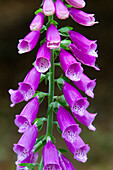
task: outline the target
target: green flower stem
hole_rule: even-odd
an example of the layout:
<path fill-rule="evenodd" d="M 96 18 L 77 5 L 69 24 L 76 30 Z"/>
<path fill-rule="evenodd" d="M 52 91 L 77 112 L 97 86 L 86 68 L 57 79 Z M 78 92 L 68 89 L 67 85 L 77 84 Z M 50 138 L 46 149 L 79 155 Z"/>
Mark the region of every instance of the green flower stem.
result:
<path fill-rule="evenodd" d="M 51 66 L 49 70 L 51 73 L 49 77 L 49 92 L 48 101 L 48 105 L 52 103 L 54 99 L 54 51 L 52 48 L 51 53 Z M 52 108 L 48 116 L 47 125 L 47 135 L 52 135 L 53 123 L 53 110 Z M 53 18 L 53 16 L 49 16 L 48 19 L 48 21 L 51 21 Z"/>

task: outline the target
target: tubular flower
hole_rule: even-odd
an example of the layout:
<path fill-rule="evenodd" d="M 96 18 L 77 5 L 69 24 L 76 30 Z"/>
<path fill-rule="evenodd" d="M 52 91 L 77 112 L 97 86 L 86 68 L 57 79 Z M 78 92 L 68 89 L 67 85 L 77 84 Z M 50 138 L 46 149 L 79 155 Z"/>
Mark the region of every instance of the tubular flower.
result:
<path fill-rule="evenodd" d="M 78 92 L 76 88 L 69 84 L 65 82 L 63 86 L 63 90 L 64 96 L 71 109 L 72 112 L 81 116 L 83 116 L 85 113 L 86 108 L 89 106 L 89 101 L 88 103 L 87 98 L 83 98 L 81 94 Z"/>
<path fill-rule="evenodd" d="M 60 106 L 57 112 L 57 118 L 60 128 L 62 132 L 62 137 L 66 140 L 70 142 L 74 142 L 75 141 L 77 136 L 81 133 L 81 128 L 80 130 L 78 123 L 77 125 L 75 121 L 69 112 L 61 106 Z"/>
<path fill-rule="evenodd" d="M 85 94 L 86 94 L 91 97 L 94 98 L 94 95 L 93 90 L 96 85 L 96 81 L 95 83 L 96 79 L 93 80 L 89 79 L 84 73 L 81 75 L 81 79 L 78 81 L 77 82 L 73 81 L 74 84 L 81 90 L 85 92 Z"/>
<path fill-rule="evenodd" d="M 69 9 L 70 15 L 73 19 L 74 20 L 78 23 L 85 26 L 91 26 L 99 22 L 97 21 L 95 22 L 94 14 L 89 14 L 82 11 L 78 9 L 72 8 Z"/>
<path fill-rule="evenodd" d="M 46 34 L 47 46 L 47 47 L 51 49 L 55 49 L 60 47 L 61 38 L 59 32 L 56 27 L 52 24 L 51 24 L 48 29 Z"/>
<path fill-rule="evenodd" d="M 89 54 L 85 53 L 79 49 L 73 44 L 69 44 L 68 46 L 72 52 L 75 57 L 82 63 L 88 66 L 92 67 L 96 70 L 100 70 L 96 65 L 95 67 L 96 58 L 93 54 Z"/>
<path fill-rule="evenodd" d="M 83 68 L 81 67 L 81 63 L 77 62 L 75 58 L 68 52 L 62 49 L 61 49 L 59 57 L 60 63 L 64 71 L 66 76 L 71 80 L 75 81 L 79 81 L 81 77 L 82 71 L 83 73 Z"/>
<path fill-rule="evenodd" d="M 83 8 L 85 5 L 85 1 L 83 0 L 66 0 L 68 4 L 69 3 L 71 5 L 76 8 Z"/>
<path fill-rule="evenodd" d="M 71 162 L 69 161 L 71 160 L 69 160 L 60 153 L 59 154 L 59 159 L 60 165 L 62 169 L 63 170 L 75 170 L 75 169 Z"/>
<path fill-rule="evenodd" d="M 36 125 L 35 124 L 27 130 L 21 137 L 17 144 L 14 144 L 14 145 L 13 149 L 16 154 L 17 152 L 17 162 L 20 161 L 22 161 L 26 159 L 29 155 L 31 151 L 32 150 L 36 140 L 38 132 L 37 129 Z"/>
<path fill-rule="evenodd" d="M 13 107 L 15 106 L 15 104 L 20 102 L 24 100 L 24 99 L 23 95 L 19 92 L 19 90 L 8 89 L 10 90 L 8 91 L 11 96 L 10 95 L 10 99 L 12 103 L 10 106 Z"/>
<path fill-rule="evenodd" d="M 34 67 L 40 72 L 43 73 L 47 71 L 51 66 L 50 59 L 51 61 L 51 51 L 48 47 L 47 49 L 47 43 L 45 42 L 39 49 L 37 54 L 36 59 L 34 63 Z"/>
<path fill-rule="evenodd" d="M 35 91 L 37 88 L 39 84 L 41 73 L 38 72 L 34 66 L 28 73 L 25 78 L 23 82 L 19 83 L 17 84 L 19 84 L 19 88 L 18 89 L 23 96 L 24 96 L 24 100 L 27 101 L 32 98 L 35 93 Z"/>
<path fill-rule="evenodd" d="M 57 150 L 54 144 L 49 140 L 46 144 L 43 149 L 43 163 L 44 167 L 43 170 L 53 169 L 57 170 L 61 170 L 59 163 L 58 151 Z"/>
<path fill-rule="evenodd" d="M 32 149 L 27 158 L 22 161 L 21 162 L 18 158 L 18 162 L 17 160 L 16 163 L 17 167 L 16 170 L 22 170 L 20 169 L 24 170 L 27 170 L 27 168 L 22 166 L 19 166 L 19 164 L 24 163 L 36 163 L 38 158 L 38 151 L 37 153 L 33 153 L 33 151 Z"/>
<path fill-rule="evenodd" d="M 44 0 L 43 5 L 43 13 L 47 16 L 53 15 L 55 13 L 55 9 L 54 5 L 53 0 Z"/>
<path fill-rule="evenodd" d="M 40 36 L 40 31 L 30 31 L 32 32 L 28 33 L 24 39 L 20 39 L 19 42 L 18 46 L 17 47 L 19 51 L 17 52 L 20 54 L 28 52 L 30 52 L 36 45 Z"/>
<path fill-rule="evenodd" d="M 60 0 L 56 0 L 55 4 L 56 16 L 60 19 L 67 19 L 69 16 L 69 12 L 67 8 L 64 3 Z"/>
<path fill-rule="evenodd" d="M 87 143 L 86 145 L 80 136 L 78 136 L 77 140 L 73 143 L 66 141 L 65 141 L 67 146 L 69 149 L 74 155 L 74 159 L 75 159 L 81 162 L 85 163 L 87 160 L 87 153 L 89 152 L 90 148 Z"/>
<path fill-rule="evenodd" d="M 16 115 L 15 123 L 19 128 L 18 132 L 22 133 L 28 130 L 31 126 L 31 124 L 35 119 L 36 118 L 39 107 L 39 102 L 37 96 L 34 98 L 27 104 L 25 106 L 21 112 L 20 115 Z"/>
<path fill-rule="evenodd" d="M 86 38 L 86 37 L 79 33 L 71 30 L 67 33 L 69 33 L 70 38 L 73 42 L 76 47 L 85 53 L 86 53 L 93 56 L 98 57 L 98 55 L 96 51 L 94 51 L 98 48 L 97 47 L 96 41 L 98 40 L 90 40 Z"/>
<path fill-rule="evenodd" d="M 97 114 L 96 112 L 95 114 L 89 113 L 86 109 L 83 116 L 81 115 L 79 115 L 74 112 L 73 113 L 73 114 L 76 118 L 78 121 L 87 126 L 89 130 L 95 131 L 96 129 L 92 124 L 92 123 L 94 120 Z"/>
<path fill-rule="evenodd" d="M 32 31 L 36 31 L 41 30 L 42 27 L 44 22 L 44 14 L 43 16 L 42 12 L 39 12 L 34 18 L 31 23 L 30 26 L 30 30 Z"/>

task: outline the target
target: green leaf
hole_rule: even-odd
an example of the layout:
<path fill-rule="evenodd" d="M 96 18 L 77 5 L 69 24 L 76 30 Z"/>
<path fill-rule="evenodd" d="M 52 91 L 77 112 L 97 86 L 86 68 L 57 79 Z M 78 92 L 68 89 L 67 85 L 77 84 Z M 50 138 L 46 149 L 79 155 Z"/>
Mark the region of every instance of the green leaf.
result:
<path fill-rule="evenodd" d="M 46 25 L 47 30 L 52 22 L 53 24 L 53 25 L 57 27 L 58 23 L 54 20 L 52 18 Z"/>
<path fill-rule="evenodd" d="M 45 136 L 46 135 L 44 135 L 40 136 L 37 140 L 36 138 L 35 146 L 38 142 L 42 141 L 43 141 L 43 140 Z"/>
<path fill-rule="evenodd" d="M 69 30 L 73 30 L 73 28 L 71 27 L 65 26 L 67 27 L 63 27 L 58 30 L 62 33 L 68 33 Z"/>
<path fill-rule="evenodd" d="M 57 114 L 58 109 L 59 105 L 58 102 L 55 101 L 53 105 L 53 109 L 56 114 Z"/>
<path fill-rule="evenodd" d="M 66 149 L 58 148 L 58 152 L 59 151 L 62 153 L 66 153 L 68 151 L 64 150 Z"/>
<path fill-rule="evenodd" d="M 67 8 L 70 8 L 74 6 L 68 5 L 70 4 L 65 4 Z"/>
<path fill-rule="evenodd" d="M 21 166 L 25 166 L 30 170 L 34 169 L 35 166 L 39 166 L 39 164 L 37 163 L 32 164 L 30 163 L 22 163 L 18 165 Z"/>
<path fill-rule="evenodd" d="M 35 15 L 36 15 L 40 12 L 42 12 L 42 8 L 39 8 L 39 9 L 35 11 Z"/>
<path fill-rule="evenodd" d="M 48 107 L 47 114 L 47 118 L 50 113 L 53 107 L 53 103 L 50 103 Z"/>
<path fill-rule="evenodd" d="M 69 37 L 69 34 L 67 33 L 60 33 L 60 35 L 65 37 Z"/>
<path fill-rule="evenodd" d="M 64 82 L 65 81 L 61 78 L 58 78 L 57 81 L 57 86 L 58 86 L 60 90 L 62 90 Z"/>
<path fill-rule="evenodd" d="M 39 141 L 35 146 L 36 149 L 35 149 L 34 153 L 38 152 L 42 147 L 43 146 L 43 142 L 41 141 Z"/>

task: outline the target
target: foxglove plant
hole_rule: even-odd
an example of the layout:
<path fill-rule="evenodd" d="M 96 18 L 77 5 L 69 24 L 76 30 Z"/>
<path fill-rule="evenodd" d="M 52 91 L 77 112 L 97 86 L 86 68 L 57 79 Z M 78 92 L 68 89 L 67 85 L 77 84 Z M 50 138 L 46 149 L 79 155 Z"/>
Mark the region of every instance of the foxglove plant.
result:
<path fill-rule="evenodd" d="M 53 13 L 57 18 L 63 20 L 69 18 L 69 15 L 78 23 L 85 26 L 91 26 L 97 23 L 95 21 L 94 14 L 90 14 L 86 13 L 81 10 L 86 4 L 84 0 L 66 0 L 66 3 L 62 0 L 43 0 L 41 7 L 35 12 L 35 16 L 32 21 L 29 27 L 30 31 L 24 38 L 19 40 L 18 49 L 18 53 L 21 54 L 32 51 L 39 39 L 40 35 L 46 32 L 46 36 L 41 42 L 32 69 L 28 73 L 23 81 L 23 82 L 18 83 L 19 86 L 17 90 L 10 89 L 9 92 L 12 104 L 9 106 L 13 107 L 17 103 L 24 101 L 28 102 L 22 110 L 20 114 L 16 116 L 14 122 L 19 128 L 18 132 L 23 133 L 17 144 L 14 144 L 13 150 L 17 155 L 17 161 L 15 162 L 17 166 L 17 170 L 24 169 L 22 170 L 34 169 L 34 166 L 38 166 L 38 170 L 68 170 L 75 169 L 71 162 L 61 153 L 65 150 L 63 149 L 58 149 L 55 145 L 55 139 L 53 136 L 53 125 L 57 125 L 57 128 L 65 142 L 67 146 L 74 156 L 74 159 L 84 163 L 87 161 L 87 154 L 91 148 L 80 138 L 81 129 L 77 123 L 76 125 L 76 120 L 88 127 L 89 130 L 95 131 L 97 129 L 92 124 L 97 113 L 89 113 L 87 109 L 89 104 L 87 97 L 83 97 L 78 89 L 82 91 L 87 95 L 94 98 L 94 94 L 93 90 L 96 85 L 96 79 L 92 80 L 86 75 L 84 73 L 83 64 L 95 68 L 95 70 L 100 70 L 95 64 L 97 56 L 97 40 L 90 40 L 78 32 L 74 31 L 72 27 L 66 26 L 59 29 L 58 24 L 54 19 Z M 48 109 L 45 117 L 37 118 L 37 114 L 41 103 L 46 95 L 48 98 Z M 49 83 L 49 89 L 47 94 L 41 91 L 37 91 L 38 86 L 45 78 L 45 84 Z M 54 73 L 55 71 L 55 66 L 61 66 L 65 75 L 55 79 Z M 46 134 L 42 136 L 38 136 L 39 132 L 45 120 L 47 124 Z M 59 96 L 54 96 L 55 82 L 63 93 L 63 95 Z M 36 163 L 39 155 L 39 149 L 42 154 L 40 163 Z M 57 121 L 53 121 L 53 113 L 56 114 Z M 48 17 L 48 21 L 46 25 L 43 24 L 46 17 Z M 60 61 L 57 64 L 55 61 L 58 56 Z M 43 148 L 43 152 L 41 152 L 40 148 Z"/>

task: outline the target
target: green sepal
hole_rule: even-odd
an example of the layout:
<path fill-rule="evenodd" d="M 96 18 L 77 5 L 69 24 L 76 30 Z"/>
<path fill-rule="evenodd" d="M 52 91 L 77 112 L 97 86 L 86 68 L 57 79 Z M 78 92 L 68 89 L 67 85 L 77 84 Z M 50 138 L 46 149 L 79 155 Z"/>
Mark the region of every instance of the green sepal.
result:
<path fill-rule="evenodd" d="M 58 101 L 60 101 L 61 105 L 64 106 L 69 106 L 68 103 L 67 103 L 65 98 L 64 95 L 62 95 L 58 97 Z"/>
<path fill-rule="evenodd" d="M 43 141 L 39 141 L 35 146 L 36 149 L 35 149 L 34 153 L 38 152 L 43 146 Z"/>
<path fill-rule="evenodd" d="M 42 28 L 40 31 L 42 33 L 47 30 L 46 26 L 44 24 Z"/>
<path fill-rule="evenodd" d="M 64 81 L 61 77 L 57 79 L 57 85 L 60 90 L 62 90 L 64 82 Z"/>
<path fill-rule="evenodd" d="M 35 11 L 35 15 L 36 15 L 40 12 L 42 12 L 43 14 L 43 12 L 42 8 L 39 8 L 39 9 Z"/>
<path fill-rule="evenodd" d="M 43 42 L 46 42 L 46 36 L 40 43 L 40 46 L 45 43 Z"/>
<path fill-rule="evenodd" d="M 52 22 L 53 24 L 56 28 L 58 24 L 55 20 L 51 19 L 46 25 L 47 30 Z"/>
<path fill-rule="evenodd" d="M 44 80 L 45 76 L 42 72 L 41 75 L 40 80 L 39 84 L 40 83 Z"/>
<path fill-rule="evenodd" d="M 73 28 L 71 27 L 65 26 L 67 27 L 63 27 L 58 30 L 62 33 L 68 33 L 69 30 L 73 30 Z"/>
<path fill-rule="evenodd" d="M 39 166 L 39 164 L 37 163 L 32 164 L 30 163 L 22 163 L 18 165 L 21 166 L 26 166 L 29 170 L 33 170 L 35 166 Z M 22 169 L 23 169 L 23 168 L 22 167 Z"/>
<path fill-rule="evenodd" d="M 66 47 L 72 42 L 69 40 L 65 39 L 61 41 L 60 46 L 62 48 L 66 50 L 70 50 L 70 48 Z"/>
<path fill-rule="evenodd" d="M 67 33 L 60 33 L 60 35 L 65 37 L 69 37 L 69 34 Z"/>
<path fill-rule="evenodd" d="M 48 119 L 41 117 L 43 118 L 36 118 L 35 121 L 34 121 L 38 129 L 39 132 L 43 126 L 43 121 L 46 121 Z"/>
<path fill-rule="evenodd" d="M 59 105 L 58 102 L 55 101 L 53 105 L 53 109 L 56 114 L 57 114 L 58 109 Z"/>
<path fill-rule="evenodd" d="M 59 126 L 58 121 L 57 124 L 57 129 L 60 134 L 62 134 L 62 132 Z"/>
<path fill-rule="evenodd" d="M 47 86 L 47 81 L 49 80 L 49 76 L 53 73 L 49 72 L 45 75 L 45 83 Z"/>

